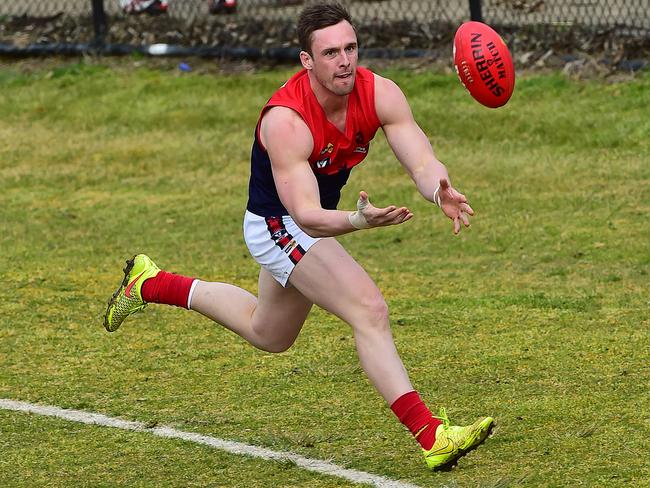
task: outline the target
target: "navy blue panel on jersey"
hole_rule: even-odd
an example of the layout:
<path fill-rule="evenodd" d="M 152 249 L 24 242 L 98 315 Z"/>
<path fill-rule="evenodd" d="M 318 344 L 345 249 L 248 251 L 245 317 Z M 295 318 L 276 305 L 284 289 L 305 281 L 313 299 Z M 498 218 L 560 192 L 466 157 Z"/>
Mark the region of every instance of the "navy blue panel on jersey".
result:
<path fill-rule="evenodd" d="M 276 189 L 272 173 L 270 160 L 267 152 L 262 149 L 258 141 L 257 136 L 255 136 L 251 156 L 251 174 L 249 182 L 249 199 L 247 205 L 247 210 L 259 216 L 268 217 L 288 215 L 288 212 L 281 202 Z"/>
<path fill-rule="evenodd" d="M 249 199 L 246 207 L 250 212 L 263 217 L 290 215 L 280 201 L 273 178 L 270 160 L 267 152 L 263 150 L 256 135 L 252 149 L 251 160 L 251 176 L 249 182 Z M 315 174 L 320 194 L 320 202 L 323 209 L 335 210 L 341 197 L 341 190 L 348 180 L 351 169 L 342 168 L 338 173 L 331 175 Z"/>

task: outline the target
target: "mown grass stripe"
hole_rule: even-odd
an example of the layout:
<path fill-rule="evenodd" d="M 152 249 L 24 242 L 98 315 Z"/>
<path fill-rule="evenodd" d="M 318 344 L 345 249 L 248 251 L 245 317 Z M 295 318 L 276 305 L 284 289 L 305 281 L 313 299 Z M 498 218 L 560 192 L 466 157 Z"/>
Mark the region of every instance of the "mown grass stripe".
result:
<path fill-rule="evenodd" d="M 366 484 L 381 488 L 419 488 L 415 485 L 356 470 L 343 468 L 335 464 L 320 460 L 307 458 L 293 453 L 276 451 L 260 447 L 191 432 L 187 432 L 164 426 L 149 428 L 144 423 L 111 417 L 96 413 L 71 409 L 64 409 L 54 406 L 38 405 L 26 402 L 4 399 L 0 399 L 0 408 L 6 410 L 19 411 L 58 418 L 90 425 L 96 425 L 138 432 L 146 432 L 159 437 L 175 439 L 179 439 L 204 445 L 233 454 L 253 457 L 266 460 L 289 461 L 304 469 L 322 474 L 338 477 L 355 483 Z"/>

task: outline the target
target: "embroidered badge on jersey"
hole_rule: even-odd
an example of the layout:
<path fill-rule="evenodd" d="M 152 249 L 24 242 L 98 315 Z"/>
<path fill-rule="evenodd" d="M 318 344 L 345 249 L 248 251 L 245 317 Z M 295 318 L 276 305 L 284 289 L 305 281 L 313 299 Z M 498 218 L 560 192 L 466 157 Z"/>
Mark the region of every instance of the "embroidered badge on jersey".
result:
<path fill-rule="evenodd" d="M 322 169 L 327 167 L 331 163 L 331 159 L 330 155 L 334 149 L 334 144 L 328 143 L 326 147 L 321 150 L 319 156 L 321 159 L 317 160 L 314 164 L 317 169 Z"/>
<path fill-rule="evenodd" d="M 358 153 L 367 154 L 367 153 L 369 149 L 369 141 L 367 142 L 366 143 L 363 134 L 363 132 L 359 131 L 358 131 L 355 138 L 355 142 L 357 145 L 354 150 L 355 153 Z"/>

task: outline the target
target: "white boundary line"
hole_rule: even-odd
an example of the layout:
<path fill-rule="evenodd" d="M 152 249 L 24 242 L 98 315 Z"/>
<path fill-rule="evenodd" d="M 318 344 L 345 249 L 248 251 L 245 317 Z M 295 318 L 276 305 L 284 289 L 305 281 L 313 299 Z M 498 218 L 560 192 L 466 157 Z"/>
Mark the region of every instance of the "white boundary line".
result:
<path fill-rule="evenodd" d="M 347 469 L 325 461 L 307 458 L 294 453 L 275 451 L 269 449 L 190 432 L 181 431 L 173 428 L 164 426 L 148 428 L 144 423 L 124 420 L 95 413 L 71 409 L 64 409 L 54 406 L 46 406 L 6 399 L 0 399 L 0 409 L 32 413 L 39 415 L 55 417 L 85 424 L 103 426 L 138 432 L 145 432 L 159 437 L 177 439 L 204 445 L 234 454 L 254 457 L 267 460 L 290 461 L 304 469 L 322 474 L 339 477 L 352 482 L 362 484 L 367 484 L 380 488 L 419 488 L 415 485 L 356 470 Z"/>

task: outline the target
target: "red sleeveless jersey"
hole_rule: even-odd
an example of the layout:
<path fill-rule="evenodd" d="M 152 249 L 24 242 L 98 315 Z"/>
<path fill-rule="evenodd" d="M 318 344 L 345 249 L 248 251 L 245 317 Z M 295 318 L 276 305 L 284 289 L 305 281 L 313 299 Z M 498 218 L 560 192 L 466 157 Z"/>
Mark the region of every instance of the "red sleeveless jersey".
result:
<path fill-rule="evenodd" d="M 314 148 L 309 158 L 309 163 L 316 174 L 334 174 L 344 168 L 348 169 L 360 163 L 367 156 L 370 141 L 375 136 L 377 129 L 381 126 L 376 113 L 374 95 L 374 74 L 369 70 L 362 67 L 357 67 L 354 87 L 349 96 L 346 116 L 345 133 L 343 133 L 329 121 L 311 88 L 307 70 L 301 70 L 288 80 L 286 84 L 276 92 L 262 110 L 262 115 L 272 106 L 284 106 L 292 109 L 300 115 L 312 133 Z"/>
<path fill-rule="evenodd" d="M 269 108 L 276 106 L 282 106 L 290 108 L 299 114 L 308 127 L 313 137 L 313 150 L 308 160 L 318 182 L 322 207 L 330 209 L 337 207 L 341 189 L 346 183 L 351 169 L 366 157 L 372 140 L 381 124 L 376 113 L 374 75 L 370 70 L 361 67 L 357 67 L 354 87 L 348 98 L 345 126 L 345 133 L 341 131 L 329 121 L 311 88 L 307 70 L 301 70 L 290 78 L 270 99 L 261 111 L 260 120 Z M 289 214 L 279 200 L 272 176 L 268 155 L 259 141 L 259 124 L 258 120 L 251 160 L 251 179 L 249 183 L 249 200 L 247 208 L 252 212 L 262 216 Z"/>

